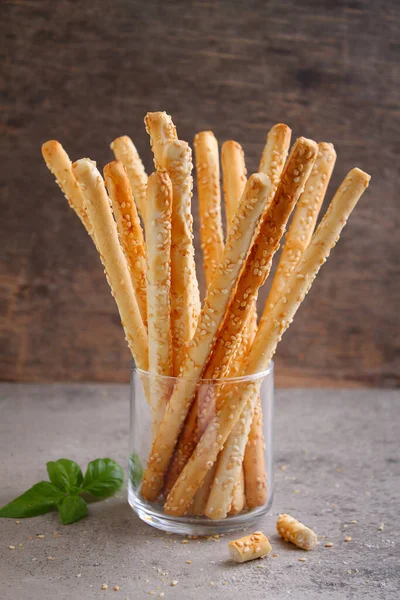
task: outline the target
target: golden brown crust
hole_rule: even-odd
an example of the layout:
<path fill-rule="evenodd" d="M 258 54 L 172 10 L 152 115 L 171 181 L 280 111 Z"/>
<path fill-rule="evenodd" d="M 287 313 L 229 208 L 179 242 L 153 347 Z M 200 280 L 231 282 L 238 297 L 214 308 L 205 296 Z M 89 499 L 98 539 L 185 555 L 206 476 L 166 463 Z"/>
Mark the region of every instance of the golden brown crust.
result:
<path fill-rule="evenodd" d="M 147 335 L 136 300 L 126 260 L 119 242 L 116 225 L 111 210 L 110 201 L 105 188 L 104 182 L 94 163 L 88 159 L 81 159 L 73 164 L 73 173 L 83 193 L 86 208 L 94 233 L 101 260 L 105 269 L 105 273 L 113 295 L 117 304 L 126 338 L 138 368 L 148 370 L 148 346 Z"/>
<path fill-rule="evenodd" d="M 133 197 L 130 183 L 124 165 L 118 160 L 105 165 L 103 172 L 106 184 L 111 201 L 121 245 L 124 251 L 137 301 L 144 325 L 147 326 L 147 303 L 146 280 L 146 253 L 143 233 Z"/>
<path fill-rule="evenodd" d="M 213 279 L 210 284 L 194 336 L 191 341 L 182 364 L 181 375 L 178 379 L 166 410 L 150 455 L 142 484 L 142 495 L 149 500 L 155 500 L 161 491 L 168 466 L 181 429 L 191 406 L 196 386 L 196 381 L 203 373 L 230 300 L 238 279 L 243 264 L 247 256 L 254 234 L 268 198 L 270 183 L 265 175 L 255 174 L 248 181 L 239 209 L 230 229 L 222 260 Z"/>
<path fill-rule="evenodd" d="M 55 177 L 58 185 L 64 194 L 70 206 L 77 214 L 90 236 L 94 241 L 93 233 L 93 229 L 91 225 L 85 208 L 84 197 L 72 171 L 72 164 L 68 155 L 60 143 L 55 140 L 49 140 L 41 146 L 42 154 L 48 168 Z"/>
<path fill-rule="evenodd" d="M 266 505 L 268 497 L 268 487 L 267 474 L 265 460 L 265 445 L 263 431 L 263 418 L 260 395 L 258 396 L 255 407 L 244 455 L 243 462 L 246 496 L 246 501 L 249 508 L 253 508 Z"/>
<path fill-rule="evenodd" d="M 138 152 L 131 139 L 127 136 L 122 136 L 117 138 L 110 144 L 110 148 L 112 149 L 117 160 L 121 161 L 126 170 L 134 200 L 138 211 L 144 222 L 146 215 L 146 192 L 148 177 Z"/>
<path fill-rule="evenodd" d="M 175 140 L 166 143 L 164 148 L 163 163 L 172 181 L 173 193 L 172 224 L 171 269 L 171 317 L 173 352 L 173 375 L 178 376 L 185 349 L 194 335 L 200 311 L 200 300 L 194 256 L 193 237 L 193 221 L 191 211 L 192 185 L 193 185 L 191 151 L 187 143 L 179 140 Z"/>
<path fill-rule="evenodd" d="M 209 285 L 222 258 L 224 247 L 221 211 L 220 174 L 219 163 L 218 143 L 212 131 L 204 131 L 197 134 L 194 139 L 197 179 L 197 187 L 199 207 L 200 225 L 201 245 L 203 253 L 204 265 L 207 286 Z"/>
<path fill-rule="evenodd" d="M 170 267 L 171 245 L 172 185 L 169 175 L 164 172 L 158 172 L 151 174 L 148 180 L 146 203 L 148 224 L 147 231 L 147 290 L 149 362 L 149 373 L 172 377 L 172 354 L 170 312 L 171 266 Z M 150 386 L 150 404 L 152 411 L 152 421 L 154 435 L 162 419 L 168 398 L 169 384 L 162 380 L 154 379 Z"/>
<path fill-rule="evenodd" d="M 148 112 L 144 119 L 146 130 L 150 137 L 150 142 L 154 157 L 154 163 L 157 170 L 164 170 L 164 154 L 165 146 L 169 141 L 178 139 L 178 138 L 175 126 L 170 115 L 165 112 Z"/>
<path fill-rule="evenodd" d="M 285 285 L 286 280 L 295 267 L 301 255 L 307 247 L 311 239 L 336 160 L 336 153 L 332 144 L 322 142 L 318 146 L 318 155 L 311 173 L 307 181 L 303 192 L 296 207 L 282 250 L 280 259 L 265 307 L 266 316 L 278 299 Z"/>
<path fill-rule="evenodd" d="M 289 515 L 287 514 L 280 514 L 278 517 L 276 527 L 279 534 L 285 541 L 290 542 L 302 549 L 309 551 L 315 548 L 318 542 L 317 535 L 310 529 Z"/>
<path fill-rule="evenodd" d="M 266 142 L 260 162 L 259 171 L 265 173 L 271 180 L 273 192 L 275 190 L 280 180 L 281 173 L 285 164 L 290 145 L 291 135 L 291 130 L 286 124 L 277 124 L 272 127 L 267 136 Z"/>
<path fill-rule="evenodd" d="M 243 510 L 245 503 L 245 485 L 243 467 L 239 472 L 236 482 L 234 483 L 232 496 L 230 508 L 229 513 L 230 516 L 238 514 Z"/>
<path fill-rule="evenodd" d="M 226 218 L 226 228 L 228 232 L 231 221 L 236 211 L 241 197 L 247 181 L 247 174 L 243 149 L 237 141 L 229 140 L 222 145 L 221 154 L 221 160 L 223 175 L 223 185 L 225 206 Z"/>

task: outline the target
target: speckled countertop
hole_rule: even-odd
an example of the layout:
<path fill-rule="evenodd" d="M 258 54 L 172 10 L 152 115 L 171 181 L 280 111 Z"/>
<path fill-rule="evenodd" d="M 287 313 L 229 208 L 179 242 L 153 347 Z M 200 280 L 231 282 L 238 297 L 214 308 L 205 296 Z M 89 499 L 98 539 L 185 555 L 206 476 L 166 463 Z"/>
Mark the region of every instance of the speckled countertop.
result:
<path fill-rule="evenodd" d="M 400 595 L 400 532 L 398 525 L 400 486 L 400 394 L 394 391 L 372 390 L 279 390 L 276 394 L 275 429 L 275 498 L 271 514 L 261 519 L 258 528 L 269 536 L 275 556 L 241 565 L 228 561 L 227 541 L 239 535 L 182 542 L 182 537 L 166 535 L 141 522 L 130 509 L 123 493 L 108 501 L 91 505 L 89 518 L 64 528 L 55 513 L 27 520 L 0 520 L 0 599 L 5 600 L 57 600 L 109 598 L 136 600 L 163 596 L 166 600 L 251 599 L 376 599 L 398 599 Z M 128 420 L 128 387 L 112 385 L 34 385 L 2 384 L 0 388 L 0 504 L 4 504 L 45 476 L 45 462 L 64 456 L 75 460 L 84 467 L 90 459 L 107 455 L 126 465 Z M 287 511 L 318 532 L 320 543 L 315 551 L 307 553 L 282 542 L 275 533 L 276 514 Z"/>

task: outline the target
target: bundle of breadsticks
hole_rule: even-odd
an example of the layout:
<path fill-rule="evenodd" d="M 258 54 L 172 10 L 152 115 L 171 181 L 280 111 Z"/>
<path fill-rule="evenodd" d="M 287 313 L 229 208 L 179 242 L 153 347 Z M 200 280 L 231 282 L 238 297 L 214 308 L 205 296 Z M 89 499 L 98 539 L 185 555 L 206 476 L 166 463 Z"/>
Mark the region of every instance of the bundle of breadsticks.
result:
<path fill-rule="evenodd" d="M 222 190 L 218 141 L 210 130 L 196 134 L 194 142 L 201 239 L 207 290 L 204 302 L 201 306 L 194 256 L 191 207 L 193 185 L 191 146 L 179 139 L 171 117 L 164 112 L 147 113 L 145 123 L 154 156 L 155 171 L 148 177 L 132 140 L 124 135 L 110 144 L 116 159 L 105 166 L 102 177 L 94 162 L 84 157 L 73 164 L 58 141 L 46 142 L 41 149 L 47 165 L 96 246 L 120 314 L 127 341 L 138 370 L 159 376 L 148 378 L 144 392 L 152 413 L 152 448 L 146 462 L 140 493 L 149 502 L 162 502 L 165 513 L 176 516 L 188 514 L 220 519 L 265 505 L 268 495 L 263 433 L 263 418 L 259 392 L 262 378 L 247 376 L 265 372 L 280 340 L 336 242 L 347 219 L 369 183 L 371 177 L 356 167 L 348 173 L 316 229 L 316 224 L 337 156 L 332 144 L 299 138 L 291 146 L 291 128 L 281 123 L 268 132 L 258 171 L 247 178 L 244 153 L 237 141 L 227 141 L 221 146 Z M 258 321 L 256 303 L 259 290 L 265 282 L 291 216 L 291 220 L 262 316 Z M 224 229 L 220 196 L 224 196 L 226 220 Z M 215 385 L 200 385 L 201 381 L 215 381 Z"/>

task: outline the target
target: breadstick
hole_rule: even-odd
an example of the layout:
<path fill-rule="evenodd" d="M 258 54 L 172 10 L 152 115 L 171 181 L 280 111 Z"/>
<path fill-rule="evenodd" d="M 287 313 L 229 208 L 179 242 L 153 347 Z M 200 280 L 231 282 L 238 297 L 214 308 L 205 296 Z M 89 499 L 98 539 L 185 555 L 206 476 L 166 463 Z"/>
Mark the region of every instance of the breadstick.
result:
<path fill-rule="evenodd" d="M 234 515 L 238 514 L 243 510 L 244 506 L 245 494 L 245 490 L 244 473 L 242 468 L 239 473 L 239 475 L 233 487 L 233 492 L 231 502 L 231 507 L 229 511 L 229 515 Z"/>
<path fill-rule="evenodd" d="M 277 124 L 272 127 L 267 136 L 265 145 L 260 162 L 259 171 L 265 173 L 271 180 L 273 192 L 277 188 L 290 146 L 291 134 L 291 130 L 286 124 Z"/>
<path fill-rule="evenodd" d="M 48 168 L 55 177 L 58 184 L 65 196 L 70 206 L 76 213 L 96 245 L 92 228 L 85 207 L 84 196 L 72 171 L 72 164 L 68 155 L 60 143 L 55 140 L 50 140 L 42 145 L 42 154 Z"/>
<path fill-rule="evenodd" d="M 84 195 L 85 204 L 89 219 L 93 227 L 97 245 L 111 291 L 116 301 L 128 344 L 138 368 L 148 370 L 148 347 L 147 334 L 140 313 L 131 281 L 126 259 L 120 246 L 115 222 L 113 218 L 110 204 L 103 180 L 94 163 L 88 159 L 81 159 L 73 164 L 73 172 Z"/>
<path fill-rule="evenodd" d="M 268 539 L 262 532 L 257 531 L 257 532 L 234 541 L 229 542 L 228 547 L 230 555 L 233 561 L 237 563 L 242 563 L 268 555 L 272 549 Z"/>
<path fill-rule="evenodd" d="M 204 370 L 231 297 L 250 246 L 261 215 L 264 210 L 270 190 L 270 180 L 263 174 L 253 174 L 247 184 L 239 208 L 232 224 L 222 259 L 215 276 L 207 290 L 207 295 L 200 315 L 195 333 L 191 341 L 181 367 L 181 374 L 176 383 L 167 407 L 149 458 L 142 482 L 142 495 L 149 500 L 156 500 L 162 488 L 164 477 L 180 432 L 191 405 L 198 379 Z"/>
<path fill-rule="evenodd" d="M 277 249 L 288 219 L 310 172 L 317 153 L 317 144 L 301 137 L 294 145 L 281 181 L 272 200 L 264 214 L 260 228 L 241 276 L 233 299 L 229 307 L 229 312 L 218 335 L 211 358 L 204 375 L 204 379 L 214 379 L 227 377 L 233 359 L 240 344 L 243 329 L 252 312 L 259 288 L 264 282 L 270 270 L 273 256 Z M 189 417 L 178 445 L 173 462 L 168 474 L 166 489 L 170 489 L 192 453 L 213 413 L 214 405 L 211 401 L 200 411 L 196 400 L 191 410 L 194 415 Z M 301 167 L 301 177 L 293 174 Z M 199 420 L 203 420 L 203 428 L 200 424 Z"/>
<path fill-rule="evenodd" d="M 224 247 L 221 211 L 220 176 L 219 164 L 218 143 L 212 131 L 204 131 L 197 134 L 194 139 L 194 143 L 196 162 L 198 199 L 199 205 L 201 245 L 203 253 L 206 282 L 209 285 L 222 258 Z"/>
<path fill-rule="evenodd" d="M 185 348 L 194 335 L 200 311 L 200 298 L 195 266 L 192 227 L 193 223 L 191 212 L 192 182 L 192 169 L 191 150 L 187 143 L 179 140 L 166 142 L 163 157 L 163 163 L 171 178 L 173 191 L 172 230 L 171 265 L 171 318 L 173 353 L 173 375 L 178 376 Z"/>
<path fill-rule="evenodd" d="M 221 156 L 221 160 L 223 175 L 223 184 L 226 218 L 226 228 L 228 232 L 231 221 L 236 211 L 246 183 L 246 177 L 247 173 L 246 169 L 243 149 L 237 141 L 229 140 L 222 145 Z"/>
<path fill-rule="evenodd" d="M 309 528 L 289 515 L 287 514 L 280 514 L 278 517 L 276 527 L 279 534 L 285 541 L 290 542 L 302 549 L 309 551 L 315 548 L 318 542 L 317 535 Z"/>
<path fill-rule="evenodd" d="M 193 501 L 188 512 L 190 515 L 197 516 L 204 516 L 204 511 L 206 506 L 211 485 L 215 475 L 216 467 L 216 462 L 213 467 L 207 474 L 201 486 L 197 491 L 193 499 Z"/>
<path fill-rule="evenodd" d="M 120 241 L 124 251 L 137 301 L 144 325 L 147 326 L 147 303 L 146 280 L 146 253 L 143 233 L 133 197 L 131 188 L 125 168 L 121 162 L 117 160 L 106 165 L 103 171 L 106 184 L 111 201 Z"/>
<path fill-rule="evenodd" d="M 201 484 L 224 444 L 246 405 L 250 405 L 247 415 L 251 418 L 259 389 L 265 372 L 284 332 L 292 321 L 294 316 L 310 287 L 321 266 L 325 262 L 337 240 L 348 217 L 367 186 L 371 176 L 358 169 L 353 169 L 347 176 L 334 197 L 309 246 L 304 253 L 295 270 L 288 280 L 283 294 L 272 310 L 270 316 L 258 330 L 256 338 L 242 370 L 242 375 L 253 375 L 254 379 L 241 381 L 229 386 L 220 404 L 221 408 L 211 421 L 192 455 L 168 496 L 164 509 L 166 513 L 178 516 L 184 515 L 196 491 Z M 207 516 L 212 516 L 215 510 L 212 505 L 207 506 Z M 239 469 L 242 464 L 242 456 L 237 456 L 235 461 Z M 241 425 L 246 426 L 245 419 Z"/>
<path fill-rule="evenodd" d="M 124 166 L 126 170 L 134 200 L 141 218 L 145 223 L 146 213 L 146 191 L 148 179 L 145 169 L 137 150 L 132 141 L 128 136 L 121 136 L 113 141 L 109 146 L 113 151 L 115 156 Z"/>
<path fill-rule="evenodd" d="M 148 291 L 147 295 L 148 319 L 149 373 L 172 377 L 172 353 L 170 319 L 170 303 L 171 271 L 170 264 L 171 242 L 172 185 L 169 175 L 164 172 L 156 172 L 149 176 L 146 200 L 148 222 L 147 235 L 147 277 Z M 168 398 L 169 383 L 155 379 L 149 387 L 150 403 L 152 414 L 153 435 L 155 435 L 163 416 Z"/>
<path fill-rule="evenodd" d="M 151 146 L 154 157 L 154 163 L 157 170 L 164 170 L 164 153 L 166 142 L 177 139 L 177 133 L 171 117 L 166 112 L 148 112 L 144 119 L 146 130 L 150 137 Z"/>
<path fill-rule="evenodd" d="M 249 442 L 246 449 L 244 474 L 245 478 L 246 500 L 249 507 L 252 507 L 252 503 L 258 498 L 259 505 L 263 505 L 267 499 L 266 474 L 264 451 L 264 441 L 262 423 L 262 407 L 258 399 L 249 436 Z M 289 147 L 291 136 L 291 129 L 283 124 L 277 124 L 269 132 L 260 165 L 260 170 L 268 175 L 274 183 L 274 188 L 278 185 L 285 162 Z M 256 313 L 254 312 L 249 319 L 244 333 L 245 341 L 239 349 L 235 362 L 229 376 L 235 376 L 240 370 L 241 365 L 253 342 L 257 329 Z M 247 451 L 249 455 L 246 460 Z"/>
<path fill-rule="evenodd" d="M 277 301 L 285 285 L 286 280 L 295 267 L 301 255 L 307 247 L 311 239 L 336 160 L 336 153 L 332 144 L 322 142 L 318 145 L 319 149 L 318 155 L 312 171 L 306 183 L 304 191 L 296 207 L 283 247 L 279 263 L 273 281 L 265 307 L 265 319 L 269 311 Z"/>

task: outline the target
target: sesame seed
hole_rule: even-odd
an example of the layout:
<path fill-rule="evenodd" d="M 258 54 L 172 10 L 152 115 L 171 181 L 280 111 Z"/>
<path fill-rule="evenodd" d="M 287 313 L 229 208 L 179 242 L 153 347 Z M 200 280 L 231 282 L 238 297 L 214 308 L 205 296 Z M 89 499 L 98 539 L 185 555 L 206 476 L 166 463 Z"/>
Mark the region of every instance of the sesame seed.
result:
<path fill-rule="evenodd" d="M 105 583 L 104 582 L 101 586 L 101 590 L 106 590 L 108 589 L 108 585 Z"/>

